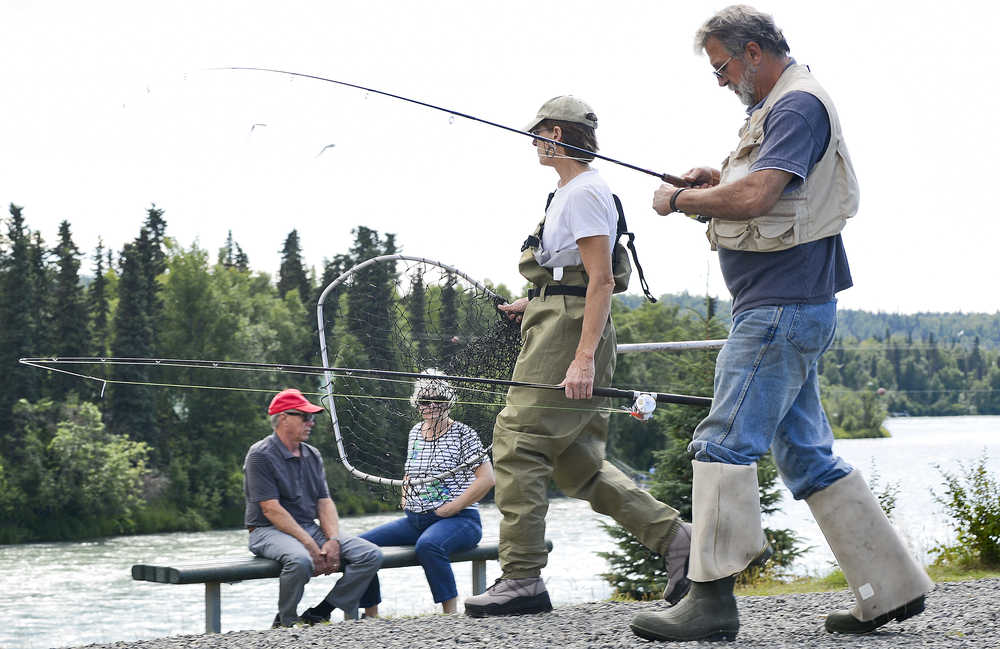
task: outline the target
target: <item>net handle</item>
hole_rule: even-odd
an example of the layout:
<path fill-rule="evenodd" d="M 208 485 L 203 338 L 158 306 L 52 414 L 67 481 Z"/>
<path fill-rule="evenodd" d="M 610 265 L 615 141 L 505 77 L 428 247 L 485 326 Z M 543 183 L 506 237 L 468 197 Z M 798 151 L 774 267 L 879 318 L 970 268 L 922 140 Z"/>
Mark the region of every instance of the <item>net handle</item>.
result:
<path fill-rule="evenodd" d="M 384 262 L 410 261 L 437 266 L 464 279 L 489 296 L 498 304 L 505 303 L 505 299 L 473 278 L 454 267 L 439 261 L 421 257 L 394 254 L 377 256 L 362 262 L 343 272 L 324 289 L 319 298 L 317 305 L 318 335 L 322 362 L 324 367 L 332 367 L 328 357 L 328 348 L 325 329 L 324 304 L 329 294 L 338 286 L 342 284 L 355 273 L 369 266 Z M 401 488 L 403 484 L 402 480 L 392 479 L 371 475 L 356 468 L 348 460 L 333 396 L 333 374 L 329 371 L 324 371 L 324 384 L 323 388 L 326 393 L 327 408 L 331 418 L 335 440 L 341 461 L 347 470 L 356 478 L 364 481 Z M 407 484 L 417 486 L 428 483 L 436 479 L 432 478 L 410 480 Z"/>

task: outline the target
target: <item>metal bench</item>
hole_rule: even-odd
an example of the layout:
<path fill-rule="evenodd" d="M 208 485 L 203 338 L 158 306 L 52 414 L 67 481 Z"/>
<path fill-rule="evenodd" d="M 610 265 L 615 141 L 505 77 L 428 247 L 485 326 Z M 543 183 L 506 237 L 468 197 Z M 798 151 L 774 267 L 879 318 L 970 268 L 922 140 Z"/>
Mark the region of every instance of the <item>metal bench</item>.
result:
<path fill-rule="evenodd" d="M 276 578 L 280 575 L 281 565 L 277 561 L 258 557 L 172 566 L 161 566 L 138 564 L 132 566 L 131 573 L 133 580 L 173 584 L 205 584 L 205 633 L 221 633 L 221 584 L 255 579 Z M 466 551 L 455 553 L 450 558 L 451 563 L 472 561 L 472 584 L 473 594 L 480 594 L 486 590 L 486 561 L 498 559 L 498 544 L 484 544 Z M 381 570 L 419 565 L 413 546 L 387 546 L 382 548 L 384 559 Z M 551 552 L 552 542 L 546 540 L 547 549 Z"/>

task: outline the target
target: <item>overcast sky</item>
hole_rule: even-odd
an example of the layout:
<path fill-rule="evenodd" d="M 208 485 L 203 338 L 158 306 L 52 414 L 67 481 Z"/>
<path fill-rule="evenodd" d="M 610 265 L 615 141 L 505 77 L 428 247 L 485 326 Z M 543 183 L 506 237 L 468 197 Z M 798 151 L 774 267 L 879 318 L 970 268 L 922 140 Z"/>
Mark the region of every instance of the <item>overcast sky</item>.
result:
<path fill-rule="evenodd" d="M 529 139 L 418 106 L 325 83 L 254 72 L 208 71 L 217 66 L 264 66 L 320 75 L 386 90 L 521 128 L 545 100 L 559 94 L 576 94 L 595 107 L 602 154 L 678 175 L 694 165 L 717 165 L 735 143 L 744 110 L 732 93 L 717 87 L 706 58 L 693 53 L 693 33 L 723 2 L 646 2 L 478 2 L 104 2 L 0 0 L 0 203 L 23 205 L 28 224 L 54 244 L 59 221 L 69 219 L 76 242 L 90 256 L 100 236 L 115 251 L 135 236 L 151 202 L 164 209 L 170 235 L 186 248 L 196 242 L 214 255 L 231 229 L 255 269 L 276 273 L 282 241 L 296 227 L 310 266 L 347 250 L 357 224 L 396 234 L 404 253 L 438 259 L 479 278 L 521 287 L 516 265 L 520 244 L 537 222 L 556 174 L 538 165 Z M 989 88 L 996 86 L 997 54 L 993 36 L 1000 14 L 997 2 L 816 2 L 768 0 L 755 5 L 773 14 L 799 62 L 808 64 L 835 100 L 861 185 L 861 209 L 843 233 L 856 285 L 838 296 L 842 307 L 894 312 L 939 311 L 1000 311 L 999 210 L 993 197 L 999 180 L 997 108 Z M 649 207 L 656 179 L 605 162 L 596 165 L 623 202 L 652 291 L 727 294 L 702 226 L 677 215 L 659 217 Z"/>

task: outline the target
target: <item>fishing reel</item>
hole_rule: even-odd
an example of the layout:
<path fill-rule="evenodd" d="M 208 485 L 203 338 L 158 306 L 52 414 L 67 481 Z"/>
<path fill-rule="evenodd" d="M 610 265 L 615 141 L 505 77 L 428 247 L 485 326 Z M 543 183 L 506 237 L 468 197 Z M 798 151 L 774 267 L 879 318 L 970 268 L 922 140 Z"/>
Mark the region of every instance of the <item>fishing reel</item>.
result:
<path fill-rule="evenodd" d="M 656 408 L 656 399 L 654 394 L 648 393 L 636 393 L 635 399 L 632 405 L 627 410 L 631 416 L 641 421 L 645 421 L 651 419 Z"/>

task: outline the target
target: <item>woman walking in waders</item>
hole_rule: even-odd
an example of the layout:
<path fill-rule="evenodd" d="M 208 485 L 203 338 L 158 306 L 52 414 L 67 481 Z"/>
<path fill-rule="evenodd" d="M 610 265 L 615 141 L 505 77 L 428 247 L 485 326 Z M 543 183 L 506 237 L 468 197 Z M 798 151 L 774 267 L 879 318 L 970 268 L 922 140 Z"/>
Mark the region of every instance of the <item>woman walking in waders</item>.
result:
<path fill-rule="evenodd" d="M 591 398 L 594 385 L 610 386 L 615 365 L 616 335 L 610 316 L 611 295 L 626 290 L 631 269 L 624 247 L 617 245 L 619 214 L 615 198 L 597 171 L 589 166 L 594 156 L 563 148 L 558 142 L 596 152 L 596 115 L 586 103 L 569 95 L 548 100 L 525 130 L 544 139 L 534 140 L 539 163 L 556 171 L 559 181 L 547 204 L 544 218 L 522 248 L 519 272 L 534 285 L 527 296 L 499 308 L 521 322 L 523 345 L 512 376 L 517 381 L 563 385 L 565 392 L 512 387 L 494 428 L 495 500 L 501 514 L 499 552 L 502 575 L 485 593 L 464 600 L 466 613 L 474 617 L 547 612 L 552 606 L 540 572 L 548 560 L 544 537 L 550 478 L 567 495 L 589 501 L 594 511 L 611 516 L 650 549 L 666 557 L 669 581 L 663 596 L 673 604 L 686 593 L 689 583 L 685 577 L 690 544 L 689 526 L 679 520 L 677 511 L 658 501 L 604 459 L 608 428 L 607 398 Z"/>

